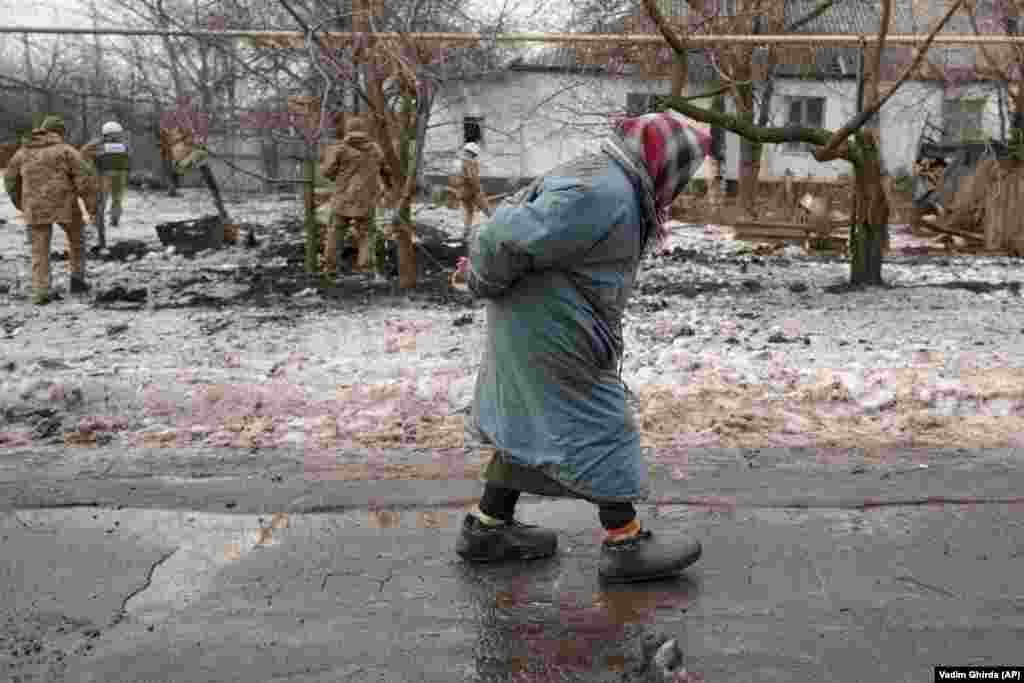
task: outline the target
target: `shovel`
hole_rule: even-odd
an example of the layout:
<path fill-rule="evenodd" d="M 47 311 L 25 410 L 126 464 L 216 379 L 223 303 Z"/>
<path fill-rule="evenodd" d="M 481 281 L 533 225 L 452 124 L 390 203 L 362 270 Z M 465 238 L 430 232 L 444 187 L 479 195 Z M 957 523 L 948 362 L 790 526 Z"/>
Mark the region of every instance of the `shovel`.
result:
<path fill-rule="evenodd" d="M 77 201 L 86 223 L 94 224 L 94 218 L 88 211 L 85 205 L 83 200 L 79 197 Z"/>

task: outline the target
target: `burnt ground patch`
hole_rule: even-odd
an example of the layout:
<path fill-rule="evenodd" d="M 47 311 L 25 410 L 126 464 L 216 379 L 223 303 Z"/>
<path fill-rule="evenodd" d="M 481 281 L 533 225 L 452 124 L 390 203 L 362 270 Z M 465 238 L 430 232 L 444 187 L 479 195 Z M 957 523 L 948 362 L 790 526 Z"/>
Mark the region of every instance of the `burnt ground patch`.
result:
<path fill-rule="evenodd" d="M 1022 283 L 1014 281 L 1010 282 L 992 282 L 963 280 L 950 282 L 914 284 L 910 285 L 894 285 L 886 283 L 881 285 L 855 285 L 848 283 L 838 283 L 825 287 L 824 291 L 831 294 L 843 294 L 866 291 L 870 289 L 877 290 L 900 290 L 933 288 L 969 291 L 976 294 L 985 294 L 1000 291 L 1008 291 L 1018 296 L 1021 296 Z"/>
<path fill-rule="evenodd" d="M 984 294 L 999 291 L 1008 291 L 1019 296 L 1021 293 L 1022 283 L 1018 281 L 1012 282 L 1002 282 L 966 281 L 956 281 L 932 284 L 912 285 L 906 288 L 920 288 L 927 287 L 947 289 L 962 289 L 977 294 Z"/>
<path fill-rule="evenodd" d="M 353 306 L 382 305 L 403 301 L 461 309 L 475 306 L 472 297 L 454 290 L 449 285 L 446 271 L 454 269 L 458 252 L 447 246 L 417 245 L 417 287 L 411 291 L 398 290 L 396 249 L 392 248 L 385 261 L 385 277 L 351 271 L 357 250 L 343 244 L 337 277 L 327 277 L 320 273 L 310 274 L 305 271 L 305 244 L 296 236 L 279 230 L 276 238 L 265 241 L 257 265 L 239 265 L 231 269 L 201 268 L 198 274 L 194 270 L 164 286 L 156 308 L 182 308 L 219 310 L 236 306 L 278 308 L 290 301 L 305 307 L 346 309 Z M 304 297 L 303 292 L 318 293 L 318 298 Z M 216 295 L 218 290 L 230 289 L 230 294 Z M 117 291 L 111 298 L 120 298 Z M 135 298 L 125 291 L 129 300 Z"/>
<path fill-rule="evenodd" d="M 729 282 L 717 282 L 696 280 L 678 281 L 669 281 L 658 278 L 658 280 L 646 282 L 640 288 L 640 294 L 647 296 L 652 296 L 694 298 L 703 294 L 713 294 L 728 290 L 732 292 L 756 292 L 762 289 L 761 284 L 756 280 L 751 279 L 733 283 Z"/>

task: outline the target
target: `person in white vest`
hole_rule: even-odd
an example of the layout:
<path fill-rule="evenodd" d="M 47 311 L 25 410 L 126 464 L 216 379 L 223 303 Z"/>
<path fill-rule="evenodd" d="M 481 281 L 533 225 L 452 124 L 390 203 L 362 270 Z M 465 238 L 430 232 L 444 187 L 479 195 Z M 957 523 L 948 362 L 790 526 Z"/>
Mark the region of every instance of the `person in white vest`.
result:
<path fill-rule="evenodd" d="M 123 128 L 117 121 L 108 121 L 101 127 L 101 137 L 87 144 L 82 150 L 83 157 L 94 163 L 99 177 L 99 183 L 96 214 L 94 218 L 98 236 L 98 246 L 101 250 L 106 247 L 106 207 L 108 198 L 111 202 L 110 220 L 112 227 L 118 227 L 123 209 L 123 200 L 131 164 L 131 150 Z"/>

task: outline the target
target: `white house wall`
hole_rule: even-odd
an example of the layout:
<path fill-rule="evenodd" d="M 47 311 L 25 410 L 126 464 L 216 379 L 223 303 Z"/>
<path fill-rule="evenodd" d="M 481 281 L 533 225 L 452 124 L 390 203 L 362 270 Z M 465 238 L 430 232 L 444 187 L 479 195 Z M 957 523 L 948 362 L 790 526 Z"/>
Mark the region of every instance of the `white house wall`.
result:
<path fill-rule="evenodd" d="M 941 96 L 934 86 L 918 83 L 907 83 L 882 107 L 881 116 L 883 166 L 888 172 L 897 173 L 911 168 L 916 152 L 916 146 L 928 111 L 938 112 L 937 116 L 941 116 Z M 780 79 L 776 83 L 772 106 L 772 126 L 786 126 L 788 113 L 787 98 L 794 96 L 826 98 L 824 113 L 826 130 L 837 130 L 856 113 L 857 83 L 853 80 L 814 81 L 799 79 Z M 816 162 L 810 152 L 794 152 L 786 150 L 783 145 L 768 145 L 765 152 L 766 172 L 774 176 L 782 176 L 788 169 L 798 176 L 834 177 L 853 171 L 848 163 L 840 160 L 824 163 Z"/>
<path fill-rule="evenodd" d="M 518 178 L 536 176 L 588 150 L 594 150 L 609 130 L 609 115 L 625 111 L 627 93 L 667 93 L 671 84 L 666 80 L 647 80 L 629 75 L 618 77 L 526 71 L 511 71 L 491 81 L 451 84 L 439 95 L 439 103 L 432 116 L 425 157 L 428 173 L 446 174 L 452 170 L 462 138 L 463 116 L 484 116 L 483 176 Z M 942 125 L 943 88 L 939 83 L 906 82 L 881 110 L 882 154 L 885 171 L 897 175 L 911 170 L 924 123 L 930 112 L 933 124 Z M 856 80 L 817 81 L 804 79 L 778 79 L 772 103 L 772 125 L 785 126 L 787 96 L 825 97 L 825 128 L 836 131 L 856 113 Z M 779 177 L 789 170 L 798 175 L 833 177 L 852 171 L 845 161 L 818 163 L 809 152 L 789 153 L 780 145 L 765 145 L 762 173 Z M 966 86 L 960 90 L 960 97 L 989 96 L 983 127 L 996 138 L 999 134 L 999 102 L 990 86 Z M 732 133 L 726 133 L 726 179 L 738 178 L 740 138 Z M 710 100 L 695 102 L 700 106 L 710 106 Z M 727 111 L 734 111 L 733 103 L 727 99 Z M 698 86 L 690 86 L 689 93 L 698 93 Z"/>
<path fill-rule="evenodd" d="M 666 80 L 649 80 L 628 76 L 618 77 L 521 71 L 512 71 L 492 81 L 448 85 L 433 113 L 425 153 L 428 173 L 448 173 L 454 166 L 458 148 L 462 143 L 462 116 L 484 116 L 484 134 L 481 175 L 500 177 L 534 177 L 584 152 L 597 149 L 601 139 L 609 132 L 609 116 L 625 112 L 627 93 L 668 93 L 671 83 Z M 727 134 L 727 178 L 735 178 L 738 167 L 738 138 Z M 706 107 L 710 102 L 697 102 Z"/>

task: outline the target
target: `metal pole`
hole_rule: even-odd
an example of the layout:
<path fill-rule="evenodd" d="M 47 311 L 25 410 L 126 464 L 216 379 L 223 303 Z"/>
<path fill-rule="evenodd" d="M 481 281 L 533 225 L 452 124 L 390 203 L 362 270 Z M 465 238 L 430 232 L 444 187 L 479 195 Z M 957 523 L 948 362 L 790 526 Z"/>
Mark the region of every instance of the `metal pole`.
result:
<path fill-rule="evenodd" d="M 477 43 L 482 40 L 492 40 L 502 43 L 588 43 L 662 46 L 666 40 L 659 34 L 600 34 L 528 32 L 485 35 L 477 32 L 454 33 L 434 32 L 415 33 L 380 32 L 371 34 L 372 39 L 384 41 L 410 39 L 451 43 Z M 0 26 L 0 34 L 112 35 L 127 36 L 157 36 L 209 38 L 249 38 L 259 41 L 304 44 L 305 34 L 299 31 L 246 29 L 215 30 L 201 29 L 190 30 L 103 28 L 66 28 L 23 26 Z M 686 43 L 696 46 L 731 44 L 777 45 L 833 45 L 855 46 L 878 43 L 877 35 L 837 34 L 762 34 L 716 35 L 687 35 Z M 933 38 L 932 45 L 1024 45 L 1024 36 L 1009 36 L 962 34 L 940 34 Z M 927 36 L 922 34 L 890 34 L 884 40 L 891 45 L 916 45 L 926 41 Z M 359 34 L 352 32 L 325 32 L 318 34 L 323 38 L 345 44 L 352 41 Z"/>

